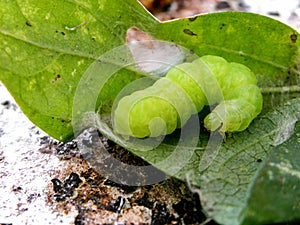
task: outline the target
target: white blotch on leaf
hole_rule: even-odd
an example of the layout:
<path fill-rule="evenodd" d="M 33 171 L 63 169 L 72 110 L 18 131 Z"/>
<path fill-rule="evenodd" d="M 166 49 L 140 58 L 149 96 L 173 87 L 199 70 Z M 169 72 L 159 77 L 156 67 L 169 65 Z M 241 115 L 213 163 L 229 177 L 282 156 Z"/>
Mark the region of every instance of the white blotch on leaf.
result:
<path fill-rule="evenodd" d="M 133 41 L 128 44 L 131 52 L 135 60 L 142 71 L 152 74 L 160 76 L 164 75 L 170 68 L 183 62 L 185 58 L 186 54 L 185 54 L 183 49 L 174 44 L 170 43 L 155 41 Z M 166 61 L 167 58 L 167 63 Z"/>
<path fill-rule="evenodd" d="M 80 66 L 80 65 L 84 64 L 84 60 L 81 60 L 77 62 L 77 65 Z"/>
<path fill-rule="evenodd" d="M 71 73 L 72 77 L 73 75 L 74 77 L 77 72 L 77 69 L 74 69 Z"/>
<path fill-rule="evenodd" d="M 274 163 L 270 163 L 270 166 L 278 168 L 281 172 L 282 173 L 288 174 L 294 176 L 298 179 L 300 179 L 300 171 L 293 169 L 293 166 L 289 163 L 291 162 L 285 161 L 287 162 L 281 162 L 278 164 Z"/>
<path fill-rule="evenodd" d="M 291 118 L 291 119 L 281 126 L 278 132 L 277 136 L 274 141 L 273 145 L 276 146 L 281 144 L 287 140 L 293 135 L 295 126 L 295 124 L 297 121 L 297 119 L 295 118 Z"/>
<path fill-rule="evenodd" d="M 51 14 L 49 13 L 47 13 L 45 17 L 46 20 L 49 20 Z"/>

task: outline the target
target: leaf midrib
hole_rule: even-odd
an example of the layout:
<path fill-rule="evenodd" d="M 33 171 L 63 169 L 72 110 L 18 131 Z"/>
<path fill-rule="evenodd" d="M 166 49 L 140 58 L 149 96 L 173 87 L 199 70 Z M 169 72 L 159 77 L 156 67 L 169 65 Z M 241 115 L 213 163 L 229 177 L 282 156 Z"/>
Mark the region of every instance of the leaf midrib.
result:
<path fill-rule="evenodd" d="M 2 36 L 7 36 L 31 45 L 42 49 L 46 49 L 54 52 L 61 53 L 69 55 L 77 56 L 81 57 L 95 60 L 98 58 L 94 56 L 94 55 L 81 52 L 76 52 L 69 50 L 69 51 L 64 49 L 53 47 L 55 46 L 44 45 L 40 43 L 36 42 L 33 41 L 21 36 L 13 34 L 4 30 L 0 30 L 0 34 L 4 35 Z"/>

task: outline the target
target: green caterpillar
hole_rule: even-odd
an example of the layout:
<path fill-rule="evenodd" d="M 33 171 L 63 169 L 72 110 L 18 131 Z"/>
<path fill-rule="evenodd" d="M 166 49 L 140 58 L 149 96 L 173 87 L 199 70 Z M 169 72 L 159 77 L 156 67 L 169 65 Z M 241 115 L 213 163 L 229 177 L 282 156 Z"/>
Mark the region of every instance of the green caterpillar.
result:
<path fill-rule="evenodd" d="M 120 99 L 114 113 L 113 124 L 115 132 L 123 135 L 127 135 L 142 138 L 150 136 L 154 137 L 171 133 L 176 129 L 182 127 L 190 117 L 191 115 L 201 111 L 204 105 L 219 103 L 204 120 L 205 127 L 210 131 L 233 132 L 245 130 L 251 122 L 261 111 L 263 102 L 261 92 L 257 85 L 257 80 L 255 74 L 246 66 L 233 62 L 229 63 L 224 58 L 210 55 L 206 55 L 189 63 L 184 63 L 170 69 L 165 77 L 159 79 L 151 86 L 143 90 L 137 91 Z M 218 88 L 211 84 L 214 78 L 216 84 L 220 89 L 221 97 L 217 93 Z"/>

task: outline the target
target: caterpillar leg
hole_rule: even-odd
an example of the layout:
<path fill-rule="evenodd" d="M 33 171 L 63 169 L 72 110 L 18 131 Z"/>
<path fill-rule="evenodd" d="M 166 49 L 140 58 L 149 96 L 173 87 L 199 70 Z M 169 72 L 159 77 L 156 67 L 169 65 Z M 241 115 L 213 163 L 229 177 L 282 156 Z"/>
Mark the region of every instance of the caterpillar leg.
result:
<path fill-rule="evenodd" d="M 256 116 L 261 112 L 263 99 L 260 91 L 257 85 L 257 80 L 255 74 L 247 67 L 241 64 L 232 62 L 232 63 L 225 62 L 219 59 L 219 57 L 209 56 L 205 56 L 200 59 L 202 59 L 214 73 L 222 90 L 223 98 L 224 100 L 220 102 L 218 106 L 205 118 L 204 123 L 207 129 L 213 131 L 218 130 L 222 132 L 233 132 L 245 130 Z M 213 66 L 217 63 L 218 67 Z"/>
<path fill-rule="evenodd" d="M 252 121 L 260 112 L 262 108 L 262 97 L 261 93 L 259 89 L 256 85 L 247 85 L 236 89 L 226 96 L 226 100 L 222 102 L 204 119 L 204 123 L 207 129 L 213 131 L 218 130 L 222 132 L 231 132 L 242 131 L 246 129 Z"/>

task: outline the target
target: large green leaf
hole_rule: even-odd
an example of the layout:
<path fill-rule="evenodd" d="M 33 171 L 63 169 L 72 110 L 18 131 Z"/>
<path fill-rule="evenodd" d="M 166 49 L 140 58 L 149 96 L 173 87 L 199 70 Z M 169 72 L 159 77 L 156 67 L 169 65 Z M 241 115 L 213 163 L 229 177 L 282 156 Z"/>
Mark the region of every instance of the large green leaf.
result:
<path fill-rule="evenodd" d="M 12 94 L 24 113 L 36 124 L 52 136 L 61 140 L 73 139 L 73 129 L 71 125 L 73 97 L 78 83 L 87 67 L 102 54 L 111 49 L 125 43 L 127 29 L 137 24 L 142 29 L 147 29 L 158 22 L 135 1 L 82 1 L 78 0 L 62 1 L 58 0 L 50 1 L 37 0 L 19 1 L 4 0 L 0 2 L 0 79 Z"/>
<path fill-rule="evenodd" d="M 99 128 L 108 137 L 165 172 L 180 179 L 187 179 L 200 193 L 203 206 L 207 214 L 221 224 L 241 224 L 240 218 L 243 208 L 247 208 L 247 191 L 261 161 L 273 150 L 273 146 L 283 142 L 289 138 L 285 134 L 299 118 L 300 104 L 298 98 L 273 110 L 273 104 L 279 104 L 294 97 L 299 97 L 299 78 L 297 74 L 299 59 L 299 34 L 291 28 L 279 22 L 266 17 L 247 13 L 218 13 L 161 23 L 156 20 L 135 0 L 121 1 L 93 0 L 85 1 L 75 0 L 63 1 L 57 0 L 49 1 L 37 0 L 17 1 L 5 0 L 0 2 L 0 39 L 1 43 L 0 54 L 0 79 L 10 91 L 26 115 L 36 124 L 52 136 L 65 141 L 73 138 L 73 107 L 77 86 L 84 84 L 82 77 L 89 66 L 103 54 L 125 43 L 127 29 L 134 26 L 158 39 L 176 43 L 199 55 L 210 54 L 220 55 L 228 60 L 242 63 L 250 67 L 257 75 L 261 88 L 267 93 L 264 97 L 272 102 L 264 105 L 265 109 L 262 115 L 254 121 L 246 131 L 227 137 L 225 143 L 220 146 L 223 137 L 203 131 L 196 141 L 179 143 L 180 131 L 168 136 L 156 149 L 146 150 L 144 144 L 126 142 L 112 132 L 107 125 Z M 106 83 L 100 94 L 89 86 L 81 92 L 81 108 L 91 108 L 96 112 L 100 105 L 102 110 L 109 112 L 118 93 L 125 85 L 144 75 L 127 68 L 120 68 Z M 96 76 L 108 76 L 105 70 L 98 72 Z M 129 60 L 115 53 L 113 57 L 121 60 Z M 286 90 L 290 90 L 287 95 L 279 95 Z M 96 95 L 96 100 L 89 95 Z M 290 195 L 296 194 L 292 189 Z M 268 92 L 275 92 L 270 96 Z M 112 66 L 118 66 L 110 62 Z"/>
<path fill-rule="evenodd" d="M 223 144 L 220 149 L 218 154 L 207 170 L 202 173 L 197 172 L 196 165 L 199 160 L 193 160 L 194 164 L 189 169 L 194 172 L 190 178 L 190 182 L 199 187 L 199 191 L 201 194 L 203 206 L 208 214 L 218 222 L 222 224 L 234 225 L 240 224 L 240 217 L 242 210 L 247 204 L 247 191 L 252 179 L 261 163 L 273 149 L 278 144 L 283 142 L 289 138 L 290 132 L 299 118 L 300 104 L 300 99 L 295 99 L 277 108 L 273 111 L 255 120 L 245 132 L 239 133 L 234 135 Z M 289 189 L 289 195 L 293 196 L 297 194 L 296 189 Z M 291 204 L 298 204 L 295 198 Z M 273 201 L 276 201 L 276 195 L 273 195 Z M 273 213 L 275 213 L 281 208 L 277 208 Z"/>
<path fill-rule="evenodd" d="M 204 170 L 201 169 L 203 161 L 201 160 L 204 154 L 214 154 L 213 148 L 207 148 L 207 142 L 204 134 L 197 147 L 183 146 L 178 147 L 178 140 L 176 135 L 172 135 L 166 138 L 163 143 L 156 148 L 150 151 L 145 151 L 143 146 L 138 145 L 134 145 L 130 142 L 125 142 L 117 136 L 113 134 L 109 128 L 105 127 L 101 127 L 101 131 L 108 137 L 141 157 L 155 166 L 163 170 L 168 174 L 176 177 L 182 180 L 188 179 L 189 183 L 197 188 L 194 190 L 200 193 L 202 204 L 209 217 L 211 217 L 221 224 L 232 225 L 236 225 L 241 224 L 240 218 L 243 208 L 247 206 L 247 191 L 253 177 L 260 166 L 261 162 L 265 159 L 275 146 L 289 138 L 289 132 L 300 118 L 300 99 L 295 99 L 255 120 L 246 131 L 232 135 L 226 142 L 219 147 L 217 154 L 208 167 Z M 291 188 L 288 193 L 289 199 L 298 194 L 297 188 Z M 297 197 L 290 202 L 291 205 L 298 205 Z M 215 137 L 213 141 L 219 143 L 218 137 Z M 273 201 L 276 201 L 276 195 L 273 195 Z M 278 209 L 274 208 L 273 214 Z"/>
<path fill-rule="evenodd" d="M 208 54 L 217 54 L 231 60 L 244 63 L 256 72 L 262 86 L 275 86 L 296 83 L 295 68 L 297 62 L 299 41 L 297 41 L 298 33 L 291 28 L 274 20 L 257 15 L 244 13 L 226 13 L 202 15 L 197 17 L 163 23 L 159 23 L 134 0 L 124 2 L 114 1 L 51 1 L 51 2 L 31 0 L 32 1 L 1 1 L 0 6 L 1 14 L 0 37 L 2 45 L 0 57 L 0 78 L 12 94 L 24 112 L 31 120 L 48 133 L 58 139 L 65 140 L 72 138 L 73 134 L 71 123 L 72 117 L 72 103 L 76 87 L 83 73 L 92 62 L 105 52 L 124 43 L 127 29 L 133 26 L 147 32 L 157 38 L 175 42 L 190 49 L 199 55 Z M 122 86 L 113 85 L 118 91 Z M 136 79 L 134 74 L 129 80 Z M 127 82 L 120 82 L 123 86 Z"/>
<path fill-rule="evenodd" d="M 294 135 L 286 142 L 276 147 L 268 158 L 258 171 L 252 184 L 250 190 L 250 196 L 245 210 L 241 217 L 244 220 L 242 224 L 246 225 L 259 224 L 281 223 L 284 222 L 296 222 L 300 220 L 300 150 L 300 123 L 298 122 L 294 131 Z"/>
<path fill-rule="evenodd" d="M 155 30 L 151 30 L 151 34 L 157 38 L 174 42 L 192 50 L 200 56 L 208 54 L 217 55 L 221 56 L 230 61 L 238 62 L 246 65 L 252 69 L 257 75 L 261 87 L 284 85 L 288 85 L 292 82 L 295 82 L 295 66 L 299 61 L 298 55 L 299 39 L 297 42 L 298 33 L 291 28 L 277 21 L 257 14 L 230 12 L 228 13 L 213 13 L 191 18 L 165 22 L 157 26 Z"/>

